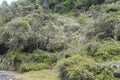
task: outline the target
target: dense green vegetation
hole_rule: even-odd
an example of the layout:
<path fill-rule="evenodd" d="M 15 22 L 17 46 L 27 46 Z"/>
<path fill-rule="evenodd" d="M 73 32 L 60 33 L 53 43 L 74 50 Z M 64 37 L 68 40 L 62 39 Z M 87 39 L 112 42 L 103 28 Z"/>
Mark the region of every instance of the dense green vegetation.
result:
<path fill-rule="evenodd" d="M 0 70 L 12 70 L 24 73 L 25 72 L 33 71 L 46 70 L 52 71 L 53 69 L 59 71 L 59 77 L 63 80 L 119 80 L 112 75 L 115 70 L 120 70 L 120 64 L 119 66 L 120 60 L 120 0 L 17 0 L 19 1 L 13 2 L 9 5 L 4 0 L 0 7 L 0 64 Z"/>

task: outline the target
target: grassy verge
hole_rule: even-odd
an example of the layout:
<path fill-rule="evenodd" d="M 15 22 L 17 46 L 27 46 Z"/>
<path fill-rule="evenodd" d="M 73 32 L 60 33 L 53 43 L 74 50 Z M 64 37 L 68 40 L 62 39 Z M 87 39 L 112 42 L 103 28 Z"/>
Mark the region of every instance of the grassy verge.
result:
<path fill-rule="evenodd" d="M 59 76 L 57 75 L 60 74 L 56 71 L 52 70 L 41 70 L 39 71 L 32 71 L 21 74 L 15 75 L 17 78 L 22 78 L 24 80 L 60 80 Z"/>

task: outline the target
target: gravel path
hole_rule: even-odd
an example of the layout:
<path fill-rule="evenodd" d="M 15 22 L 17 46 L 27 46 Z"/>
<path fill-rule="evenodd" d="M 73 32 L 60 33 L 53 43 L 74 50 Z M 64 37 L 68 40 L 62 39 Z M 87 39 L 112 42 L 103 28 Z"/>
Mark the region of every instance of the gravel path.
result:
<path fill-rule="evenodd" d="M 0 71 L 0 80 L 21 80 L 23 79 L 18 79 L 11 77 L 14 75 L 12 74 L 16 74 L 15 73 L 8 71 Z"/>

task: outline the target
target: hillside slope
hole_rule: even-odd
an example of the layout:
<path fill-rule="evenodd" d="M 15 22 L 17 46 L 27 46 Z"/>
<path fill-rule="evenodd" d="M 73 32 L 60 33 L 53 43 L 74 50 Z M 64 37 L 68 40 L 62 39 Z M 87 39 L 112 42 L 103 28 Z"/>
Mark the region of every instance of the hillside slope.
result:
<path fill-rule="evenodd" d="M 0 34 L 0 70 L 10 70 L 17 71 L 23 73 L 22 77 L 27 75 L 28 80 L 32 70 L 36 74 L 40 73 L 42 75 L 33 76 L 33 78 L 38 77 L 37 79 L 41 78 L 45 75 L 49 77 L 49 74 L 56 74 L 51 70 L 57 70 L 61 79 L 62 80 L 115 80 L 119 80 L 113 76 L 114 70 L 120 70 L 119 62 L 120 60 L 120 0 L 17 0 L 19 1 L 13 2 L 9 5 L 4 0 L 0 7 Z M 27 71 L 28 73 L 23 74 Z M 51 78 L 55 76 L 50 76 Z"/>

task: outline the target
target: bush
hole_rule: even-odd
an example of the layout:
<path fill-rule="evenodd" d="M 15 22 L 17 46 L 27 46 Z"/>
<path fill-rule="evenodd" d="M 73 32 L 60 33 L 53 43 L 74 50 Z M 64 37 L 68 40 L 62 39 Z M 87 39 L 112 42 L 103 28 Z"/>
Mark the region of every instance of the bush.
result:
<path fill-rule="evenodd" d="M 116 11 L 112 13 L 112 10 L 111 13 L 107 15 L 105 14 L 104 16 L 97 20 L 98 21 L 94 23 L 91 31 L 89 29 L 86 36 L 90 39 L 93 38 L 91 39 L 95 38 L 99 40 L 103 40 L 110 39 L 110 38 L 115 39 L 115 37 L 117 37 L 119 41 L 119 20 L 120 12 L 116 10 L 116 8 L 114 7 L 115 5 L 118 9 L 118 4 L 113 4 L 114 6 L 109 6 L 111 5 L 107 6 L 108 8 L 108 11 L 113 9 L 114 8 L 115 8 Z M 107 11 L 107 10 L 103 10 L 102 8 L 103 11 Z M 106 8 L 106 7 L 102 7 L 105 8 Z"/>
<path fill-rule="evenodd" d="M 62 30 L 61 32 L 59 28 L 58 28 L 59 26 L 55 24 L 54 20 L 54 16 L 52 16 L 49 14 L 44 14 L 43 12 L 37 13 L 35 13 L 27 16 L 23 18 L 17 18 L 14 20 L 13 20 L 7 24 L 5 28 L 1 31 L 0 30 L 1 34 L 0 36 L 2 43 L 3 41 L 6 45 L 7 44 L 9 50 L 18 50 L 24 52 L 29 52 L 27 53 L 34 51 L 35 49 L 39 49 L 44 50 L 49 52 L 53 52 L 60 51 L 64 49 L 66 49 L 67 45 L 66 46 L 65 39 L 66 39 L 63 35 Z"/>
<path fill-rule="evenodd" d="M 64 13 L 68 12 L 72 10 L 81 9 L 85 9 L 83 10 L 90 9 L 88 8 L 92 5 L 105 3 L 103 2 L 106 0 L 73 0 L 75 1 L 71 0 L 64 0 L 60 2 L 58 3 L 60 4 L 56 4 L 55 9 L 56 11 L 57 9 L 59 13 L 59 10 L 61 12 L 62 11 Z"/>
<path fill-rule="evenodd" d="M 24 54 L 17 51 L 13 51 L 8 53 L 7 53 L 3 59 L 2 57 L 2 65 L 7 67 L 5 68 L 2 69 L 11 70 L 18 70 L 19 66 L 25 61 L 25 58 Z"/>
<path fill-rule="evenodd" d="M 114 32 L 115 26 L 114 28 L 115 24 L 113 20 L 102 20 L 104 21 L 100 20 L 102 21 L 98 22 L 99 23 L 94 26 L 96 26 L 95 29 L 96 34 L 99 39 L 113 38 L 114 38 L 115 33 Z"/>
<path fill-rule="evenodd" d="M 111 3 L 119 1 L 120 0 L 106 0 L 105 2 L 107 3 Z"/>
<path fill-rule="evenodd" d="M 60 72 L 60 76 L 62 80 L 105 80 L 103 79 L 108 80 L 119 80 L 115 78 L 114 79 L 113 73 L 115 69 L 119 69 L 119 67 L 115 68 L 114 66 L 118 66 L 116 65 L 110 66 L 106 66 L 106 64 L 105 63 L 101 64 L 102 63 L 97 63 L 92 59 L 89 57 L 83 57 L 79 55 L 75 55 L 75 56 L 65 59 L 64 59 L 58 63 L 57 68 Z"/>
<path fill-rule="evenodd" d="M 16 19 L 11 22 L 7 24 L 7 28 L 6 26 L 4 31 L 2 31 L 1 37 L 1 41 L 3 41 L 6 45 L 7 43 L 7 45 L 10 51 L 11 50 L 17 50 L 15 49 L 20 50 L 23 48 L 24 48 L 25 43 L 27 38 L 26 35 L 27 37 L 27 32 L 31 31 L 30 30 L 30 26 L 27 21 L 24 21 L 23 18 L 20 18 Z"/>
<path fill-rule="evenodd" d="M 84 80 L 89 79 L 93 79 L 94 77 L 94 71 L 96 70 L 97 66 L 96 62 L 94 60 L 90 59 L 86 58 L 88 57 L 83 57 L 79 55 L 75 55 L 75 56 L 65 59 L 64 59 L 60 62 L 58 63 L 57 67 L 60 72 L 60 77 L 61 75 L 62 80 L 79 80 L 86 79 Z"/>
<path fill-rule="evenodd" d="M 93 45 L 93 43 L 91 44 L 92 46 L 87 47 L 90 49 L 88 50 L 88 55 L 92 56 L 93 58 L 95 58 L 95 60 L 97 60 L 97 61 L 108 61 L 108 60 L 111 60 L 120 55 L 120 43 L 116 41 L 105 41 L 96 45 L 96 46 Z M 93 46 L 94 46 L 94 47 Z"/>
<path fill-rule="evenodd" d="M 38 48 L 44 50 L 51 52 L 53 52 L 60 51 L 66 48 L 65 38 L 62 36 L 64 35 L 60 29 L 61 28 L 57 28 L 62 26 L 58 25 L 55 24 L 58 23 L 54 21 L 56 17 L 57 16 L 51 16 L 50 14 L 46 14 L 40 13 L 41 14 L 37 14 L 33 15 L 33 16 L 36 21 L 37 18 L 37 21 L 35 23 L 33 28 L 32 29 L 34 33 L 35 31 L 35 34 L 40 34 L 35 36 L 39 37 L 37 39 L 38 43 L 36 44 L 38 44 Z"/>
<path fill-rule="evenodd" d="M 116 37 L 119 42 L 120 40 L 120 27 L 117 27 L 116 30 L 115 34 L 116 32 Z"/>
<path fill-rule="evenodd" d="M 27 64 L 28 63 L 21 65 L 19 68 L 19 72 L 23 72 L 36 71 L 44 69 L 49 69 L 49 64 L 43 63 L 29 63 Z"/>
<path fill-rule="evenodd" d="M 70 10 L 83 9 L 87 9 L 92 5 L 97 4 L 101 4 L 105 2 L 105 0 L 46 0 L 48 1 L 44 0 L 46 1 L 38 0 L 36 2 L 41 4 L 41 6 L 45 9 L 49 9 L 59 13 L 66 13 L 72 11 Z"/>
<path fill-rule="evenodd" d="M 44 69 L 51 69 L 56 65 L 57 61 L 57 56 L 54 54 L 50 54 L 43 51 L 37 50 L 35 51 L 31 54 L 27 54 L 26 53 L 25 62 L 20 65 L 19 70 L 21 72 L 25 72 L 33 70 L 34 71 Z"/>
<path fill-rule="evenodd" d="M 86 44 L 86 50 L 87 52 L 86 53 L 91 56 L 95 56 L 94 55 L 100 46 L 100 43 L 96 41 L 92 41 Z"/>
<path fill-rule="evenodd" d="M 7 24 L 9 30 L 15 31 L 15 32 L 19 31 L 22 32 L 29 31 L 31 28 L 28 22 L 29 21 L 24 20 L 24 18 L 18 18 L 12 21 Z"/>
<path fill-rule="evenodd" d="M 0 54 L 2 55 L 6 53 L 7 53 L 8 49 L 9 49 L 6 43 L 0 41 Z"/>
<path fill-rule="evenodd" d="M 50 64 L 48 65 L 55 64 L 57 61 L 57 56 L 55 54 L 51 54 L 47 53 L 44 52 L 44 54 L 38 53 L 37 54 L 35 53 L 29 55 L 28 58 L 29 61 L 27 62 L 34 62 L 39 63 L 44 62 Z"/>

